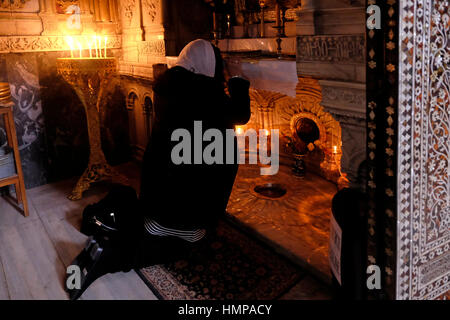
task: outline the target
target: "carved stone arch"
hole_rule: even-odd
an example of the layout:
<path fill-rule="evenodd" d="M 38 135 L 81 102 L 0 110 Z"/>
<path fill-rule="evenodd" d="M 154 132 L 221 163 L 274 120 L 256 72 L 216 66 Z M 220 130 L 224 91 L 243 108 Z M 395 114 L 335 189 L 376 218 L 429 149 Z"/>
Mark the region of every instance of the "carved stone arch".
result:
<path fill-rule="evenodd" d="M 249 92 L 250 98 L 254 101 L 260 105 L 269 106 L 273 106 L 274 102 L 279 99 L 283 97 L 284 97 L 284 95 L 280 93 L 263 90 L 259 90 L 251 89 Z"/>
<path fill-rule="evenodd" d="M 136 101 L 139 101 L 139 97 L 137 93 L 138 91 L 138 90 L 134 88 L 129 89 L 126 96 L 126 105 L 128 110 L 133 110 L 135 109 Z"/>
<path fill-rule="evenodd" d="M 316 124 L 319 131 L 319 137 L 320 145 L 325 145 L 327 137 L 327 135 L 325 127 L 317 116 L 311 113 L 307 112 L 299 112 L 301 113 L 296 113 L 291 119 L 290 123 L 291 135 L 293 136 L 297 134 L 296 129 L 296 124 L 298 120 L 306 118 L 311 120 Z"/>
<path fill-rule="evenodd" d="M 136 116 L 136 112 L 135 108 L 139 100 L 138 91 L 136 88 L 131 88 L 127 91 L 126 98 L 126 107 L 128 112 L 129 126 L 129 134 L 130 144 L 132 145 L 133 153 L 135 153 L 136 146 L 138 141 L 138 138 L 136 122 L 135 118 Z"/>
<path fill-rule="evenodd" d="M 279 93 L 268 91 L 251 89 L 249 93 L 251 100 L 251 109 L 252 113 L 249 125 L 254 127 L 268 129 L 273 129 L 275 120 L 274 118 L 275 102 L 279 99 L 285 95 Z"/>
<path fill-rule="evenodd" d="M 332 147 L 336 146 L 336 150 L 339 155 L 342 151 L 341 136 L 341 128 L 339 122 L 334 119 L 330 113 L 326 112 L 320 104 L 321 98 L 317 97 L 314 93 L 310 94 L 308 93 L 294 98 L 285 96 L 275 102 L 277 113 L 280 123 L 290 124 L 288 125 L 280 126 L 280 136 L 290 136 L 292 132 L 291 126 L 290 126 L 292 119 L 299 114 L 309 115 L 308 117 L 315 121 L 318 127 L 323 128 L 322 133 L 325 133 L 326 137 L 321 137 L 321 142 L 324 143 L 323 147 L 325 152 L 331 153 L 334 151 Z"/>
<path fill-rule="evenodd" d="M 142 108 L 144 125 L 147 142 L 151 135 L 152 130 L 152 126 L 154 114 L 153 103 L 152 94 L 151 92 L 147 92 L 143 94 Z"/>
<path fill-rule="evenodd" d="M 142 104 L 142 110 L 145 116 L 146 115 L 152 115 L 153 113 L 153 96 L 152 92 L 150 92 L 146 91 L 143 95 Z"/>
<path fill-rule="evenodd" d="M 316 79 L 309 79 L 299 78 L 299 82 L 296 89 L 296 97 L 291 97 L 283 95 L 273 101 L 275 110 L 275 117 L 280 134 L 280 139 L 288 139 L 295 138 L 293 130 L 295 122 L 302 118 L 306 118 L 311 120 L 317 125 L 320 135 L 318 140 L 314 144 L 314 149 L 323 154 L 322 158 L 314 160 L 321 162 L 318 166 L 319 173 L 327 179 L 343 185 L 347 183 L 345 176 L 342 176 L 341 170 L 342 144 L 341 127 L 339 123 L 330 113 L 326 112 L 321 104 L 322 98 L 320 86 Z"/>
<path fill-rule="evenodd" d="M 355 181 L 357 185 L 361 188 L 365 188 L 365 185 L 360 183 L 362 178 L 368 179 L 366 178 L 368 177 L 362 177 L 360 176 L 361 172 L 361 166 L 365 164 L 367 167 L 367 163 L 366 150 L 362 149 L 364 150 L 353 150 L 352 149 L 351 154 L 348 155 L 348 162 L 354 165 L 350 166 L 355 169 L 351 170 L 349 165 L 346 166 L 347 170 L 346 172 L 350 181 Z M 342 162 L 342 167 L 344 167 L 344 162 Z"/>

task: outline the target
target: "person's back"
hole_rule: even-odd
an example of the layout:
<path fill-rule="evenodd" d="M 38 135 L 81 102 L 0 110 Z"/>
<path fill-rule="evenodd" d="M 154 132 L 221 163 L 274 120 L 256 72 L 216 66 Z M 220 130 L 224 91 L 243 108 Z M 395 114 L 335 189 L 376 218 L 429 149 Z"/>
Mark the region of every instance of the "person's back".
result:
<path fill-rule="evenodd" d="M 249 120 L 250 112 L 247 81 L 240 79 L 234 79 L 234 101 L 225 94 L 223 84 L 215 78 L 192 72 L 178 66 L 167 70 L 157 81 L 154 87 L 155 97 L 155 120 L 151 138 L 144 157 L 140 199 L 145 209 L 145 214 L 155 219 L 162 225 L 172 228 L 187 230 L 195 228 L 207 228 L 214 225 L 225 209 L 237 169 L 237 163 L 225 164 L 227 150 L 225 129 L 234 129 L 235 124 L 244 124 Z M 203 150 L 210 142 L 202 142 L 204 132 L 209 129 L 218 129 L 222 133 L 223 141 L 222 157 L 224 164 L 205 164 L 203 158 Z M 171 153 L 180 141 L 172 141 L 172 134 L 178 129 L 184 129 L 189 132 L 190 140 L 189 153 L 190 151 L 189 163 L 175 164 Z M 237 157 L 236 148 L 232 148 Z M 194 163 L 200 160 L 201 164 Z M 198 143 L 202 143 L 200 149 Z"/>
<path fill-rule="evenodd" d="M 222 64 L 219 52 L 208 41 L 196 40 L 187 45 L 183 50 L 177 62 L 178 66 L 166 71 L 154 86 L 155 98 L 155 116 L 153 130 L 144 157 L 141 181 L 141 192 L 139 202 L 134 195 L 134 190 L 129 190 L 138 203 L 128 206 L 129 210 L 125 215 L 115 211 L 92 212 L 95 222 L 100 222 L 101 218 L 110 215 L 117 222 L 115 234 L 94 233 L 86 246 L 72 263 L 87 271 L 82 280 L 81 289 L 69 289 L 70 299 L 77 299 L 95 279 L 105 274 L 174 261 L 199 246 L 213 230 L 220 216 L 224 213 L 237 171 L 237 151 L 235 138 L 234 146 L 235 160 L 233 164 L 204 164 L 203 159 L 203 150 L 210 142 L 202 143 L 198 149 L 195 144 L 203 140 L 203 133 L 209 129 L 217 129 L 225 140 L 225 129 L 233 129 L 235 124 L 245 124 L 250 118 L 249 82 L 239 78 L 233 78 L 228 81 L 229 96 L 224 93 Z M 173 150 L 181 143 L 179 136 L 172 142 L 172 136 L 182 131 L 188 147 L 184 150 L 189 154 L 184 164 L 171 156 L 184 158 L 182 153 Z M 120 198 L 123 188 L 119 192 L 111 193 L 109 198 Z M 226 159 L 227 147 L 223 140 L 222 159 Z M 201 164 L 194 164 L 194 158 L 199 159 Z M 195 128 L 201 123 L 201 128 Z"/>

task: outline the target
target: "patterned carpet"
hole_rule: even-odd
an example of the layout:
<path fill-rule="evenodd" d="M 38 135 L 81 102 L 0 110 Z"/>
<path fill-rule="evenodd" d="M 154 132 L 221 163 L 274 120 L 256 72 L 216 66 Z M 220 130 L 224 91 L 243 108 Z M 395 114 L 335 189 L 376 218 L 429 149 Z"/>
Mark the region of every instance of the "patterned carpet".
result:
<path fill-rule="evenodd" d="M 277 299 L 296 284 L 305 274 L 298 268 L 282 257 L 273 252 L 258 241 L 246 235 L 227 222 L 221 222 L 216 236 L 212 238 L 200 249 L 191 253 L 188 259 L 169 264 L 152 266 L 138 270 L 138 274 L 150 288 L 160 299 L 169 300 L 193 300 L 197 299 L 234 300 L 254 299 L 258 300 Z"/>

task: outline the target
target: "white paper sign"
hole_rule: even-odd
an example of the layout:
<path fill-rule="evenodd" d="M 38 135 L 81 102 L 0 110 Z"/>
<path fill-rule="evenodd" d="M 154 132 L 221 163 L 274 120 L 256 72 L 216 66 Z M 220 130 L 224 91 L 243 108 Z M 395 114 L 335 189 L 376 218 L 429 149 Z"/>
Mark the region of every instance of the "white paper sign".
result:
<path fill-rule="evenodd" d="M 341 286 L 342 285 L 341 280 L 341 258 L 342 236 L 342 231 L 339 225 L 336 221 L 333 215 L 331 215 L 330 231 L 329 254 L 329 261 L 332 272 L 335 277 Z"/>

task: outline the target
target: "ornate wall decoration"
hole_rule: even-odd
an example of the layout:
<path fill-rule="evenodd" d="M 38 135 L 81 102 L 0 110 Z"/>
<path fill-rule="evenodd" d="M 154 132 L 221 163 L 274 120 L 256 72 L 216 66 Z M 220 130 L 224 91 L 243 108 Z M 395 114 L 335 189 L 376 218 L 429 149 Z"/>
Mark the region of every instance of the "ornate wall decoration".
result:
<path fill-rule="evenodd" d="M 56 13 L 61 14 L 65 14 L 68 7 L 72 5 L 78 5 L 79 7 L 79 0 L 56 0 L 55 3 L 55 7 Z"/>
<path fill-rule="evenodd" d="M 150 21 L 153 23 L 157 22 L 156 20 L 159 9 L 160 10 L 159 6 L 160 2 L 160 0 L 142 0 L 142 4 L 144 13 L 148 14 L 149 18 L 150 16 Z"/>
<path fill-rule="evenodd" d="M 162 39 L 159 39 L 155 40 L 150 40 L 138 42 L 138 51 L 139 55 L 148 55 L 161 56 L 165 56 L 166 53 L 165 48 L 165 41 Z"/>
<path fill-rule="evenodd" d="M 353 83 L 322 80 L 318 80 L 322 88 L 322 94 L 323 98 L 321 104 L 331 112 L 346 116 L 365 119 L 365 107 L 366 99 L 365 84 L 361 84 Z"/>
<path fill-rule="evenodd" d="M 334 101 L 335 103 L 334 105 L 338 104 L 344 106 L 348 108 L 359 108 L 365 104 L 365 93 L 364 91 L 352 89 L 348 88 L 340 90 L 336 90 L 335 88 L 329 87 L 324 87 L 322 93 L 327 98 L 326 102 Z M 324 103 L 322 100 L 322 104 Z"/>
<path fill-rule="evenodd" d="M 366 116 L 365 112 L 366 90 L 366 85 L 359 83 L 324 80 L 318 80 L 322 90 L 322 99 L 321 104 L 326 112 L 329 112 L 335 120 L 339 121 L 341 129 L 342 143 L 342 150 L 341 167 L 342 171 L 346 173 L 352 187 L 357 187 L 365 189 L 364 182 L 366 178 L 362 176 L 366 171 L 361 171 L 362 165 L 366 158 L 366 146 L 365 142 L 366 138 Z"/>
<path fill-rule="evenodd" d="M 330 108 L 325 108 L 325 111 L 330 112 L 335 120 L 338 121 L 341 127 L 342 147 L 341 170 L 347 174 L 347 177 L 350 182 L 352 187 L 356 187 L 366 190 L 366 179 L 365 172 L 360 170 L 362 170 L 366 160 L 366 147 L 365 143 L 366 139 L 366 122 L 365 118 L 355 117 L 355 115 L 350 112 L 349 113 L 343 112 L 337 109 L 330 110 Z"/>
<path fill-rule="evenodd" d="M 368 295 L 372 298 L 395 298 L 396 242 L 397 229 L 396 216 L 397 197 L 396 193 L 397 183 L 396 171 L 397 153 L 397 134 L 398 60 L 398 51 L 395 45 L 398 35 L 398 0 L 379 1 L 373 0 L 366 0 L 366 6 L 373 5 L 379 6 L 383 15 L 381 29 L 366 29 L 367 45 L 366 83 L 367 87 L 366 97 L 367 101 L 367 163 L 368 179 L 367 183 L 368 203 L 368 265 L 376 264 L 380 267 L 382 274 L 381 290 L 370 290 Z"/>
<path fill-rule="evenodd" d="M 123 14 L 127 21 L 126 22 L 128 26 L 130 26 L 132 21 L 136 5 L 136 0 L 125 0 L 127 1 L 123 1 L 122 10 L 123 8 Z"/>
<path fill-rule="evenodd" d="M 450 44 L 449 33 L 450 12 L 447 1 L 415 0 L 401 2 L 400 23 L 401 36 L 398 43 L 400 47 L 399 122 L 399 158 L 398 169 L 399 179 L 398 192 L 399 196 L 398 209 L 397 299 L 434 299 L 449 292 L 450 286 L 450 139 L 450 107 L 448 102 L 450 98 Z"/>
<path fill-rule="evenodd" d="M 3 8 L 10 8 L 10 10 L 19 9 L 24 7 L 26 3 L 30 1 L 31 0 L 0 0 L 0 7 Z"/>
<path fill-rule="evenodd" d="M 292 135 L 291 121 L 300 114 L 309 114 L 311 119 L 317 124 L 318 128 L 322 128 L 319 148 L 325 154 L 319 166 L 319 173 L 329 180 L 344 185 L 348 183 L 345 175 L 337 171 L 337 167 L 340 167 L 340 161 L 342 154 L 341 126 L 333 117 L 329 112 L 326 112 L 321 104 L 322 96 L 320 90 L 320 86 L 317 80 L 309 78 L 299 78 L 299 82 L 297 86 L 295 98 L 289 97 L 282 95 L 273 102 L 275 109 L 275 123 L 274 127 L 280 130 L 280 138 Z M 335 146 L 337 153 L 333 154 Z M 339 158 L 337 164 L 335 158 Z"/>
<path fill-rule="evenodd" d="M 67 50 L 68 46 L 63 36 L 6 36 L 4 37 L 0 37 L 0 53 L 26 52 L 47 51 L 58 51 Z M 108 36 L 108 48 L 121 48 L 121 36 Z"/>
<path fill-rule="evenodd" d="M 14 118 L 25 181 L 26 188 L 29 188 L 47 183 L 46 153 L 45 140 L 45 121 L 43 112 L 37 63 L 35 57 L 31 55 L 7 55 L 6 60 L 6 71 L 10 86 L 12 99 L 15 105 L 13 109 Z"/>
<path fill-rule="evenodd" d="M 335 62 L 364 63 L 365 59 L 365 41 L 363 35 L 342 35 L 336 36 L 328 35 L 326 36 L 299 36 L 297 39 L 297 44 L 298 48 L 297 53 L 297 61 L 312 61 Z"/>

